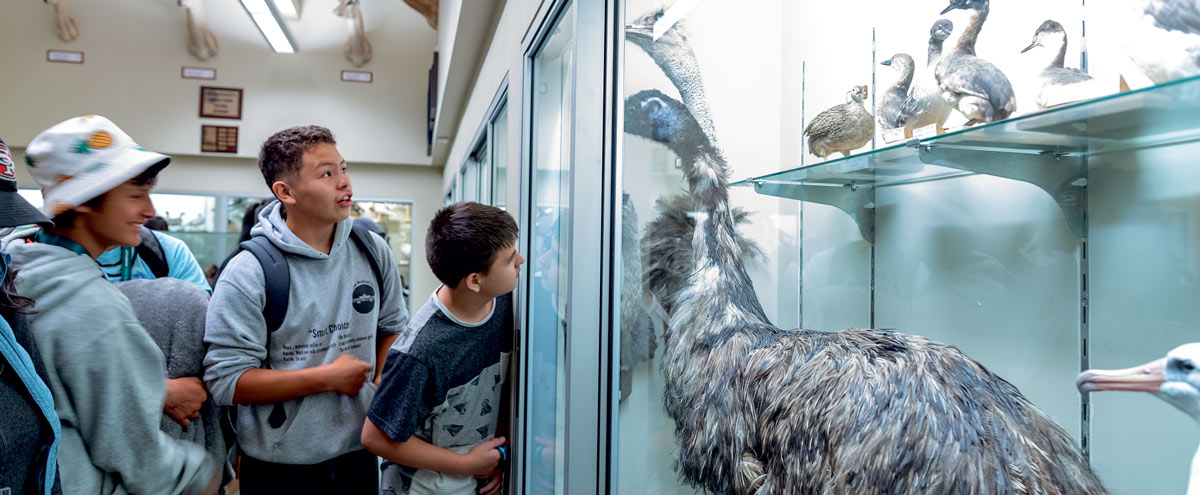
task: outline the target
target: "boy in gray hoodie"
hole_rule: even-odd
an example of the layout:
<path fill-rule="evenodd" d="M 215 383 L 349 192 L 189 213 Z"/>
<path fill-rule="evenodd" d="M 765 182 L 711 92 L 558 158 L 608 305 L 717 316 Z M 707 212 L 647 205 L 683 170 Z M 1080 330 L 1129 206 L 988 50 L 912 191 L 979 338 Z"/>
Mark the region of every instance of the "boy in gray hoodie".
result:
<path fill-rule="evenodd" d="M 378 493 L 378 459 L 363 448 L 358 436 L 380 376 L 387 349 L 408 320 L 396 266 L 383 239 L 373 235 L 381 278 L 378 284 L 366 252 L 350 240 L 352 191 L 345 163 L 329 130 L 316 125 L 289 128 L 266 139 L 258 160 L 264 179 L 278 200 L 264 208 L 251 235 L 268 239 L 284 256 L 290 276 L 287 311 L 278 329 L 269 332 L 264 314 L 266 281 L 262 265 L 251 252 L 241 252 L 231 259 L 215 286 L 206 321 L 205 382 L 219 405 L 237 405 L 237 440 L 241 451 L 240 488 L 243 495 L 266 493 Z"/>
<path fill-rule="evenodd" d="M 165 393 L 164 358 L 155 343 L 138 322 L 127 299 L 106 279 L 94 258 L 114 246 L 136 246 L 141 223 L 156 214 L 148 196 L 157 173 L 169 163 L 169 157 L 143 149 L 109 120 L 98 116 L 72 118 L 38 134 L 25 150 L 30 174 L 42 188 L 45 213 L 54 218 L 55 228 L 25 231 L 6 237 L 4 247 L 20 272 L 17 282 L 18 293 L 37 301 L 27 320 L 49 374 L 48 383 L 62 427 L 58 461 L 63 493 L 114 494 L 139 493 L 151 494 L 216 493 L 219 478 L 216 467 L 199 445 L 170 438 L 159 429 Z"/>

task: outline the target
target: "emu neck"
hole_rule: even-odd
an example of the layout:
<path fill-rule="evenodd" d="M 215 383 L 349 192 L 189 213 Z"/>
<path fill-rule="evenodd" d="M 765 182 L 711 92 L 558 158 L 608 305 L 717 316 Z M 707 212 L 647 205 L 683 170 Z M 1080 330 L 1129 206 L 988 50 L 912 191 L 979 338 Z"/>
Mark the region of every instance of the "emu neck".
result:
<path fill-rule="evenodd" d="M 684 41 L 676 41 L 674 36 L 663 36 L 654 46 L 650 53 L 653 59 L 680 92 L 681 97 L 713 148 L 719 149 L 707 99 L 703 86 L 700 69 L 693 50 Z"/>
<path fill-rule="evenodd" d="M 927 55 L 927 67 L 933 67 L 941 57 L 944 42 L 945 41 L 930 37 Z"/>
<path fill-rule="evenodd" d="M 956 48 L 956 52 L 971 55 L 975 55 L 975 45 L 983 24 L 988 16 L 989 9 L 986 5 L 975 10 L 970 23 L 965 30 L 959 40 Z"/>

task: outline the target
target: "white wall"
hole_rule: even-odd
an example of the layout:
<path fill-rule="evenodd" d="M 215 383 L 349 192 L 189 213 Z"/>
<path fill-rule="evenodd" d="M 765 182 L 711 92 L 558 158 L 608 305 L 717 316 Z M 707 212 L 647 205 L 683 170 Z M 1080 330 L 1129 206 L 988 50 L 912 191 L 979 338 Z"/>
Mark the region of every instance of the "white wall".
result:
<path fill-rule="evenodd" d="M 425 126 L 426 82 L 436 38 L 421 16 L 400 2 L 365 0 L 363 9 L 375 58 L 361 69 L 374 72 L 373 84 L 340 82 L 340 70 L 355 68 L 341 55 L 347 32 L 342 20 L 333 18 L 332 6 L 310 1 L 300 21 L 290 25 L 299 42 L 299 54 L 273 54 L 238 2 L 208 0 L 209 25 L 219 42 L 220 54 L 204 63 L 187 54 L 184 11 L 172 1 L 126 1 L 118 2 L 69 2 L 82 36 L 68 45 L 54 35 L 52 8 L 40 2 L 5 2 L 0 22 L 0 64 L 4 75 L 0 93 L 0 136 L 14 146 L 24 146 L 42 129 L 75 115 L 98 114 L 111 118 L 144 147 L 170 154 L 199 154 L 201 124 L 239 126 L 239 157 L 253 157 L 267 136 L 288 126 L 313 123 L 329 127 L 339 139 L 340 149 L 349 162 L 426 165 Z M 199 88 L 203 85 L 244 89 L 242 120 L 198 118 Z M 85 51 L 84 65 L 46 63 L 47 48 Z M 180 68 L 185 65 L 217 68 L 217 81 L 181 79 Z"/>

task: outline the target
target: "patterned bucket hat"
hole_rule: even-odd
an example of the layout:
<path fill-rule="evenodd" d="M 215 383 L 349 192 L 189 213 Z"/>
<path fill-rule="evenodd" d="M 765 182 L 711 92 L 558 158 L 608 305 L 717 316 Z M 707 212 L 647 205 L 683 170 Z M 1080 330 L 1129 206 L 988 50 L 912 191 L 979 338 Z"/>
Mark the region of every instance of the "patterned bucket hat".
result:
<path fill-rule="evenodd" d="M 161 168 L 169 164 L 170 157 L 139 147 L 130 137 L 107 118 L 93 115 L 68 119 L 38 134 L 30 143 L 26 150 L 26 160 L 30 174 L 42 189 L 44 200 L 42 211 L 52 217 L 67 211 L 107 192 L 153 167 Z"/>

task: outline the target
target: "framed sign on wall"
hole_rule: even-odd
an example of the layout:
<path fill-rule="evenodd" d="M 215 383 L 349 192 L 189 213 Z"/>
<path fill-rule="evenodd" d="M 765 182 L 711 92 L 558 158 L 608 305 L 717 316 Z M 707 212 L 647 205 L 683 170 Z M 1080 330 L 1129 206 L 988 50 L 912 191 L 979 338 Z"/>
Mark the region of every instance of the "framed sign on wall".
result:
<path fill-rule="evenodd" d="M 242 101 L 243 89 L 229 88 L 200 86 L 200 106 L 199 117 L 235 119 L 241 119 L 242 113 Z"/>
<path fill-rule="evenodd" d="M 230 153 L 237 154 L 238 142 L 238 127 L 234 126 L 226 126 L 202 125 L 202 135 L 200 151 L 205 152 Z"/>

